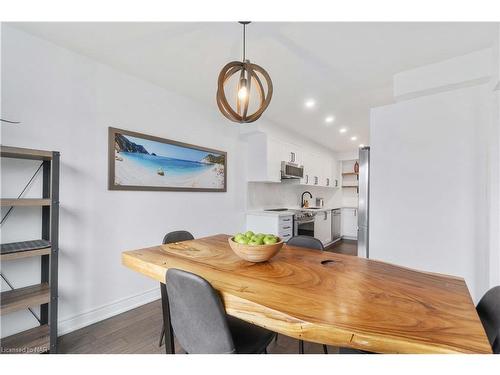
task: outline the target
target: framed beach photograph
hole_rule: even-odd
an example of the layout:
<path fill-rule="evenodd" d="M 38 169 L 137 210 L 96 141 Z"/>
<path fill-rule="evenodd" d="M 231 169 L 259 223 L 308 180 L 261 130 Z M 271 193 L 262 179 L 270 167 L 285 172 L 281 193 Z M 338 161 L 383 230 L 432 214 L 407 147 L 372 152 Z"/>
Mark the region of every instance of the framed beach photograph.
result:
<path fill-rule="evenodd" d="M 109 165 L 108 186 L 109 190 L 191 191 L 222 192 L 227 192 L 227 156 L 226 152 L 180 142 L 116 128 L 109 127 Z"/>

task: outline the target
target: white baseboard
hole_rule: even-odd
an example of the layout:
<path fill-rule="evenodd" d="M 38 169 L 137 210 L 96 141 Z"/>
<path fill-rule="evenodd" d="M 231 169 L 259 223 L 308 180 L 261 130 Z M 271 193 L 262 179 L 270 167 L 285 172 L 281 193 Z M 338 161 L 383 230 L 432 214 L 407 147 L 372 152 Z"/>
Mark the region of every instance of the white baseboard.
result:
<path fill-rule="evenodd" d="M 342 236 L 342 239 L 349 240 L 356 240 L 357 242 L 357 237 L 351 236 Z"/>
<path fill-rule="evenodd" d="M 119 300 L 99 307 L 63 320 L 58 321 L 58 336 L 63 335 L 103 320 L 132 309 L 157 300 L 161 298 L 159 286 L 148 291 Z"/>

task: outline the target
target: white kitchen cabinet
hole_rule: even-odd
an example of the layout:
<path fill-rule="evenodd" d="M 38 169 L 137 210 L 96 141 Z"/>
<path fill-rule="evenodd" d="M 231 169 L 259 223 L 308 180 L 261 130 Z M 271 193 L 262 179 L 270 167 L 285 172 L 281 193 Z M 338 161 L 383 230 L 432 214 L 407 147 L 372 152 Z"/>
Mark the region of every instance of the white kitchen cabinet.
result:
<path fill-rule="evenodd" d="M 341 230 L 343 238 L 352 239 L 357 239 L 358 218 L 357 213 L 357 208 L 342 208 L 341 213 Z"/>
<path fill-rule="evenodd" d="M 253 134 L 248 136 L 248 158 L 247 169 L 248 181 L 261 182 L 281 182 L 281 165 L 282 161 L 291 162 L 304 167 L 304 177 L 300 179 L 299 184 L 306 185 L 338 188 L 338 173 L 337 164 L 335 160 L 332 156 L 325 153 L 314 152 L 314 149 L 306 149 L 297 144 L 279 139 L 268 135 L 264 133 Z"/>
<path fill-rule="evenodd" d="M 321 183 L 322 169 L 323 158 L 319 155 L 314 153 L 310 153 L 308 156 L 309 166 L 309 177 L 310 181 L 309 185 L 320 186 Z"/>
<path fill-rule="evenodd" d="M 333 160 L 329 158 L 323 158 L 322 163 L 322 172 L 320 178 L 320 185 L 323 186 L 327 187 L 331 187 L 333 186 L 332 175 L 332 168 Z"/>
<path fill-rule="evenodd" d="M 286 242 L 293 236 L 293 215 L 280 215 L 282 216 L 267 214 L 256 214 L 248 213 L 246 217 L 246 229 L 257 233 L 272 234 L 278 236 Z"/>
<path fill-rule="evenodd" d="M 314 226 L 314 236 L 318 239 L 325 245 L 332 242 L 332 221 L 331 210 L 326 211 L 322 211 L 317 213 L 315 217 Z"/>
<path fill-rule="evenodd" d="M 317 161 L 313 154 L 308 152 L 303 152 L 301 156 L 302 164 L 304 168 L 304 176 L 300 181 L 301 184 L 306 185 L 314 185 L 315 168 L 313 167 L 316 165 Z"/>
<path fill-rule="evenodd" d="M 331 187 L 338 188 L 340 187 L 340 162 L 336 161 L 338 160 L 333 159 L 332 162 L 332 180 Z"/>
<path fill-rule="evenodd" d="M 247 177 L 248 181 L 265 182 L 281 182 L 281 161 L 284 160 L 285 148 L 283 143 L 262 133 L 258 134 L 255 134 L 248 137 L 248 146 L 247 153 L 248 157 L 247 170 Z"/>
<path fill-rule="evenodd" d="M 282 160 L 285 161 L 297 164 L 298 165 L 302 165 L 303 163 L 302 158 L 302 154 L 299 146 L 295 144 L 287 142 L 281 141 L 282 145 L 282 151 L 283 153 Z"/>

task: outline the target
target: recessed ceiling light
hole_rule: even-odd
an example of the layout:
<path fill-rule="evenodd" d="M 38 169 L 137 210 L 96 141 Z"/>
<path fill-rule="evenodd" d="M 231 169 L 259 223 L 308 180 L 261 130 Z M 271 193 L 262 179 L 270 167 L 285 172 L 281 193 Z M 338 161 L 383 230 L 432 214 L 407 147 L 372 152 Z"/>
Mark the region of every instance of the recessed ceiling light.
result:
<path fill-rule="evenodd" d="M 352 136 L 350 139 L 353 141 L 357 140 L 357 136 Z"/>
<path fill-rule="evenodd" d="M 325 122 L 328 123 L 333 123 L 335 119 L 335 117 L 333 116 L 328 116 L 325 118 Z"/>
<path fill-rule="evenodd" d="M 343 127 L 344 128 L 340 128 L 339 131 L 341 133 L 343 133 L 347 132 L 347 128 Z"/>
<path fill-rule="evenodd" d="M 305 102 L 305 107 L 308 108 L 314 108 L 316 104 L 315 100 L 313 99 L 307 99 Z"/>

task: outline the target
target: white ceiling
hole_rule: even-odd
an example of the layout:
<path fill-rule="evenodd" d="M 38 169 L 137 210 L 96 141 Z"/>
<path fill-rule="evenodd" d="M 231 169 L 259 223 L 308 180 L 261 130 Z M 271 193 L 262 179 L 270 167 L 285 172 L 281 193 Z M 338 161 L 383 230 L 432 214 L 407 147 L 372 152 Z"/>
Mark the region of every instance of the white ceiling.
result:
<path fill-rule="evenodd" d="M 491 46 L 494 38 L 495 24 L 489 23 L 252 23 L 247 28 L 247 58 L 265 68 L 272 77 L 274 90 L 272 102 L 262 118 L 282 127 L 291 129 L 336 151 L 352 150 L 360 143 L 369 144 L 369 108 L 390 103 L 392 99 L 392 76 L 398 72 Z M 219 71 L 226 62 L 241 59 L 241 29 L 238 23 L 13 23 L 12 26 L 19 28 L 168 89 L 190 97 L 216 109 L 215 98 L 216 82 Z M 318 105 L 312 110 L 305 110 L 304 103 L 305 98 L 314 98 Z M 324 117 L 334 115 L 336 119 L 330 127 L 325 126 Z M 338 129 L 343 126 L 349 128 L 345 134 L 339 134 Z M 349 139 L 354 134 L 359 138 L 354 142 Z M 221 121 L 227 121 L 221 114 Z"/>

